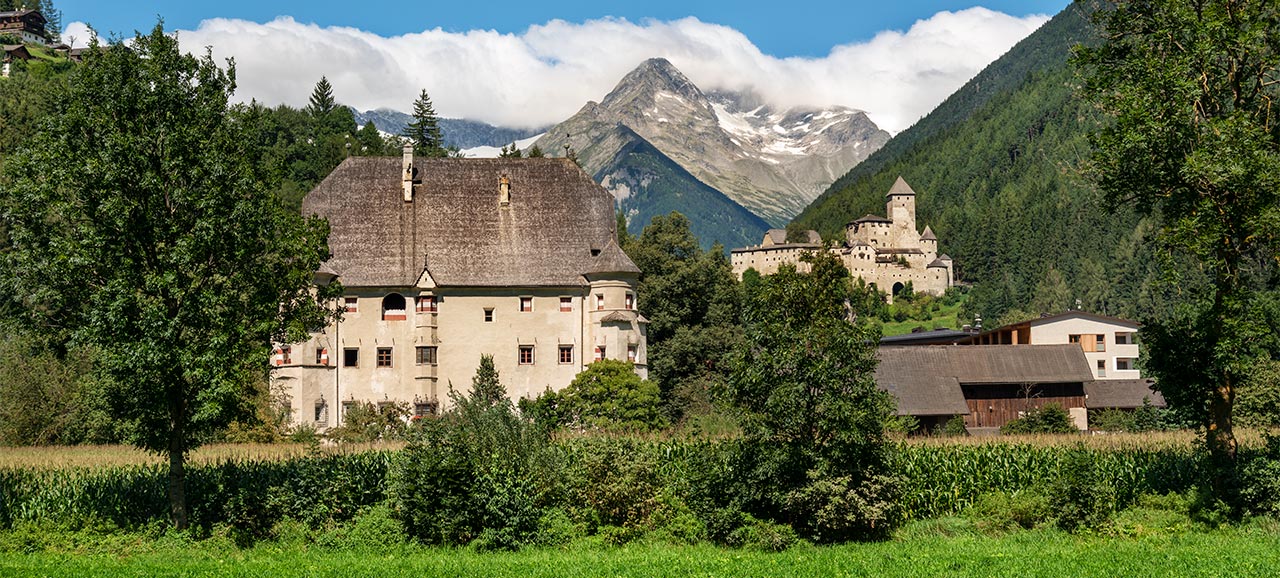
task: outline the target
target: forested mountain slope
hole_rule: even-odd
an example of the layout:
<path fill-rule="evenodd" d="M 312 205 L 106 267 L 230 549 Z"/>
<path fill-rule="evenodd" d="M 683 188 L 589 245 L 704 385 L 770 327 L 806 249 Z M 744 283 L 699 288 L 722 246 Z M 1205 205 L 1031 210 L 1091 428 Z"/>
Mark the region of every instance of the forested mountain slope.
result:
<path fill-rule="evenodd" d="M 1108 213 L 1078 168 L 1089 155 L 1088 132 L 1097 125 L 1098 115 L 1075 96 L 1073 71 L 1067 62 L 1072 45 L 1090 39 L 1091 30 L 1085 10 L 1075 3 L 991 65 L 930 114 L 839 180 L 796 219 L 795 226 L 818 229 L 825 236 L 840 234 L 844 224 L 863 214 L 883 212 L 883 197 L 899 174 L 917 191 L 918 222 L 931 225 L 940 240 L 940 250 L 954 257 L 960 280 L 975 284 L 968 313 L 982 315 L 989 322 L 1062 310 L 1079 302 L 1084 308 L 1108 314 L 1137 317 L 1163 307 L 1164 299 L 1154 293 L 1155 250 L 1143 241 L 1147 227 L 1129 212 Z"/>

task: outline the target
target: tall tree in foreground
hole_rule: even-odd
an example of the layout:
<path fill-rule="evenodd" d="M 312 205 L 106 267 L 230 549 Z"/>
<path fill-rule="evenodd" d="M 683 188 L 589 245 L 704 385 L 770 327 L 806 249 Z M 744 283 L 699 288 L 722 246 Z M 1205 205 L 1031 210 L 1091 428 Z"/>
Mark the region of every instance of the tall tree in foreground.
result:
<path fill-rule="evenodd" d="M 402 134 L 415 147 L 416 155 L 442 158 L 448 156 L 448 151 L 443 145 L 443 140 L 438 118 L 428 93 L 424 88 L 414 103 L 412 116 L 414 120 L 407 124 Z"/>
<path fill-rule="evenodd" d="M 331 84 L 327 81 L 327 77 L 323 76 L 314 88 L 307 107 L 305 109 L 308 114 L 316 118 L 322 117 L 333 111 L 337 105 L 332 90 Z"/>
<path fill-rule="evenodd" d="M 1161 219 L 1160 239 L 1166 246 L 1193 259 L 1208 278 L 1199 291 L 1181 287 L 1185 302 L 1172 318 L 1149 321 L 1144 329 L 1146 366 L 1171 404 L 1194 413 L 1205 427 L 1208 447 L 1220 466 L 1234 463 L 1237 445 L 1233 432 L 1233 403 L 1250 366 L 1275 344 L 1277 327 L 1268 327 L 1257 308 L 1277 265 L 1277 234 L 1280 229 L 1280 116 L 1275 104 L 1280 73 L 1280 11 L 1273 2 L 1254 0 L 1157 0 L 1113 2 L 1096 13 L 1104 41 L 1097 47 L 1078 50 L 1075 59 L 1084 77 L 1083 94 L 1111 118 L 1095 136 L 1091 170 L 1101 191 L 1113 206 L 1129 205 Z M 1224 496 L 1223 476 L 1214 476 L 1219 496 Z"/>
<path fill-rule="evenodd" d="M 793 266 L 782 266 L 775 275 L 743 278 L 745 344 L 735 353 L 735 368 L 730 381 L 730 394 L 743 415 L 743 459 L 739 469 L 746 478 L 742 485 L 748 509 L 759 515 L 790 523 L 806 537 L 821 542 L 837 542 L 885 535 L 897 522 L 896 495 L 899 484 L 891 473 L 890 450 L 883 433 L 893 406 L 889 395 L 877 388 L 874 378 L 878 332 L 865 322 L 853 322 L 848 271 L 830 251 L 819 250 L 802 258 L 811 265 L 811 273 L 798 273 Z"/>
<path fill-rule="evenodd" d="M 98 348 L 100 369 L 108 375 L 107 403 L 127 438 L 138 447 L 168 456 L 171 517 L 179 529 L 188 525 L 185 491 L 185 454 L 227 424 L 252 412 L 253 383 L 266 372 L 270 342 L 298 341 L 330 317 L 322 304 L 342 289 L 336 285 L 313 289 L 313 273 L 328 256 L 326 223 L 285 212 L 261 184 L 259 157 L 240 111 L 227 106 L 235 85 L 233 68 L 221 70 L 207 53 L 201 58 L 180 52 L 178 42 L 158 25 L 148 34 L 105 51 L 89 50 L 44 126 L 5 166 L 7 180 L 0 195 L 0 216 L 8 233 L 8 250 L 0 255 L 0 290 L 21 300 L 26 321 L 76 343 Z"/>

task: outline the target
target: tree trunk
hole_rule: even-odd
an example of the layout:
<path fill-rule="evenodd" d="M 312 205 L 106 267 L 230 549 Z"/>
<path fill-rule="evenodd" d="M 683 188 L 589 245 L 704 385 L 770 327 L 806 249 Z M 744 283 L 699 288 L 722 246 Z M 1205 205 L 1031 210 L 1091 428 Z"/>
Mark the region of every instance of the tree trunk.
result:
<path fill-rule="evenodd" d="M 171 517 L 176 529 L 183 530 L 188 527 L 188 519 L 185 495 L 185 422 L 183 414 L 181 401 L 171 404 L 171 424 L 172 428 L 168 451 L 169 463 L 169 475 L 168 494 L 171 510 Z"/>

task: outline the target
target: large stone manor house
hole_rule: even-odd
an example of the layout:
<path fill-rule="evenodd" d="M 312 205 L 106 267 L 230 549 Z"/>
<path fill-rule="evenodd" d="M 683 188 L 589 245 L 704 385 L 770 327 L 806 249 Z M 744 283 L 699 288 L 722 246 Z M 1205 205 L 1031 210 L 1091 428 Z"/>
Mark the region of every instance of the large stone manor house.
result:
<path fill-rule="evenodd" d="M 899 177 L 886 195 L 886 217 L 867 215 L 846 225 L 844 242 L 829 249 L 839 257 L 851 274 L 892 295 L 897 295 L 909 281 L 914 291 L 939 296 L 955 283 L 952 258 L 938 252 L 938 239 L 927 225 L 922 232 L 916 230 L 915 193 L 903 178 Z M 772 229 L 766 233 L 760 245 L 732 250 L 731 255 L 732 270 L 740 278 L 747 269 L 753 269 L 762 274 L 773 274 L 784 264 L 792 264 L 803 272 L 808 265 L 799 260 L 804 252 L 823 249 L 822 241 L 816 232 L 807 230 L 805 242 L 787 242 L 785 229 Z"/>
<path fill-rule="evenodd" d="M 345 286 L 343 319 L 301 343 L 276 346 L 272 383 L 288 393 L 294 421 L 324 428 L 340 425 L 344 410 L 357 401 L 411 404 L 415 415 L 434 413 L 447 403 L 450 387 L 466 393 L 483 354 L 491 354 L 511 398 L 535 397 L 547 389 L 562 389 L 592 361 L 604 358 L 631 361 L 642 376 L 646 373 L 646 320 L 637 312 L 635 286 L 640 270 L 617 246 L 613 197 L 570 160 L 562 158 L 496 159 L 431 159 L 415 157 L 409 146 L 402 157 L 349 157 L 303 199 L 302 211 L 329 219 L 331 258 L 317 275 L 325 280 L 335 278 Z"/>

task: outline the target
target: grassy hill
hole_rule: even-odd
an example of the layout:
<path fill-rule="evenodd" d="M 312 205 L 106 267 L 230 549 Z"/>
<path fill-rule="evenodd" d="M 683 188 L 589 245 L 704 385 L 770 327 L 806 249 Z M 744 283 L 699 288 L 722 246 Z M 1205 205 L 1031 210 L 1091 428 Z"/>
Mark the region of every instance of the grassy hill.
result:
<path fill-rule="evenodd" d="M 836 235 L 846 223 L 863 214 L 883 212 L 883 195 L 901 174 L 917 192 L 918 222 L 931 225 L 940 240 L 940 250 L 954 257 L 959 279 L 975 284 L 964 317 L 977 313 L 991 321 L 1066 309 L 1078 302 L 1087 309 L 1114 315 L 1138 317 L 1163 307 L 1164 299 L 1153 290 L 1156 256 L 1144 237 L 1150 227 L 1128 212 L 1109 213 L 1100 205 L 1097 194 L 1077 169 L 1089 156 L 1088 132 L 1098 124 L 1098 115 L 1075 95 L 1074 74 L 1068 62 L 1071 46 L 1093 39 L 1086 9 L 1074 3 L 989 66 L 927 116 L 839 180 L 796 218 L 796 225 Z"/>

